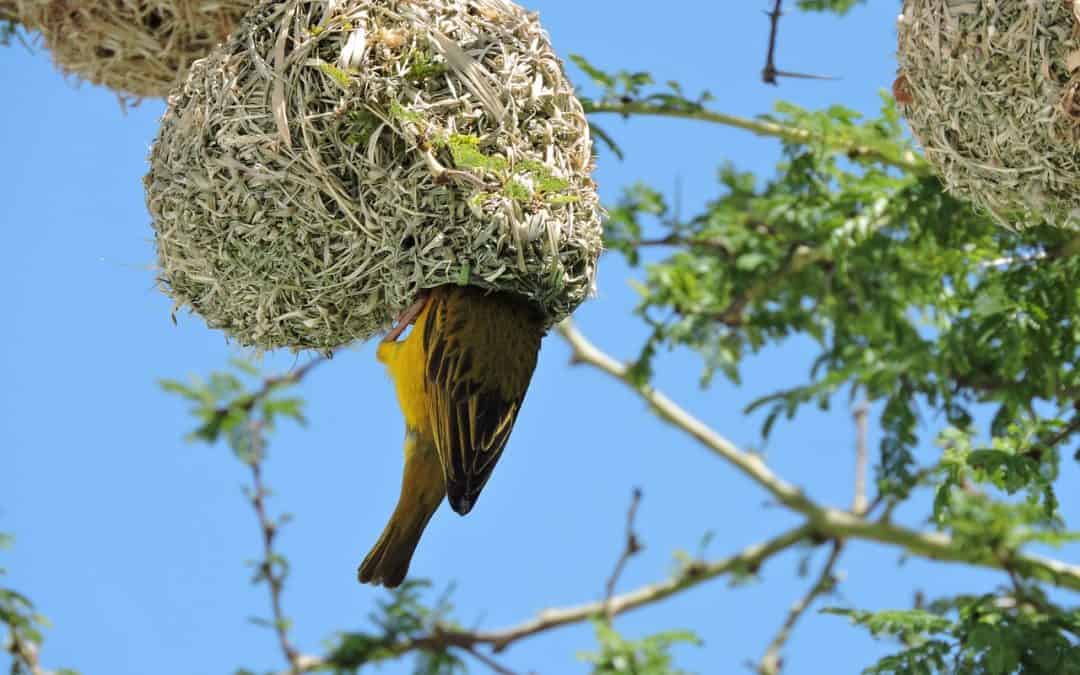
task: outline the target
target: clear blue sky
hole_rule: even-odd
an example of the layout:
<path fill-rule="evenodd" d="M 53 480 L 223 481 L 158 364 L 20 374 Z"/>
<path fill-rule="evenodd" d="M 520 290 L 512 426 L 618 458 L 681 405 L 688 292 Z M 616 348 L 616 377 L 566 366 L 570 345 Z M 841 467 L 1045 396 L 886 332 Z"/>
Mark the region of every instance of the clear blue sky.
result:
<path fill-rule="evenodd" d="M 52 69 L 48 55 L 14 46 L 0 53 L 0 145 L 0 232 L 4 233 L 0 325 L 0 530 L 16 533 L 16 547 L 1 558 L 11 585 L 29 594 L 55 625 L 47 634 L 44 665 L 77 667 L 86 675 L 189 675 L 281 666 L 273 635 L 246 620 L 269 613 L 265 588 L 251 586 L 244 562 L 258 555 L 258 531 L 240 489 L 247 475 L 225 449 L 184 444 L 191 422 L 181 401 L 160 392 L 155 379 L 209 373 L 240 353 L 195 317 L 169 320 L 170 301 L 154 288 L 152 238 L 140 183 L 162 103 L 150 100 L 124 114 L 108 91 L 66 81 Z M 414 560 L 412 574 L 455 584 L 459 619 L 491 629 L 528 618 L 540 609 L 598 599 L 622 544 L 624 516 L 632 486 L 645 490 L 637 526 L 647 549 L 630 563 L 620 585 L 623 590 L 666 577 L 675 549 L 695 550 L 705 530 L 717 533 L 707 553 L 714 558 L 775 534 L 794 522 L 743 477 L 652 417 L 630 392 L 592 371 L 568 367 L 568 348 L 555 335 L 546 341 L 537 373 L 509 449 L 476 510 L 463 520 L 444 507 L 435 517 Z M 838 102 L 872 114 L 894 75 L 894 2 L 873 2 L 844 18 L 792 14 L 783 21 L 779 53 L 781 68 L 840 76 L 837 82 L 786 80 L 776 89 L 759 82 L 767 34 L 766 0 L 667 2 L 533 0 L 561 54 L 581 53 L 602 67 L 641 69 L 717 94 L 716 109 L 747 116 L 768 111 L 779 96 L 813 108 Z M 342 353 L 305 382 L 310 428 L 284 428 L 274 439 L 266 477 L 276 492 L 270 506 L 296 514 L 279 542 L 294 567 L 284 599 L 299 647 L 316 653 L 334 630 L 363 627 L 379 591 L 355 584 L 355 567 L 378 534 L 397 496 L 402 425 L 390 385 L 368 343 Z M 769 562 L 759 583 L 732 589 L 723 580 L 617 620 L 628 636 L 678 627 L 696 630 L 706 646 L 677 650 L 681 667 L 703 673 L 740 672 L 745 661 L 758 658 L 807 580 L 796 578 L 800 552 Z M 686 213 L 715 194 L 715 167 L 730 160 L 747 169 L 767 170 L 779 155 L 777 142 L 689 121 L 603 119 L 628 153 L 624 163 L 603 152 L 597 177 L 608 202 L 635 179 L 669 190 L 681 179 Z M 756 444 L 760 420 L 739 414 L 751 397 L 802 377 L 811 351 L 801 342 L 750 362 L 742 389 L 723 382 L 700 392 L 695 357 L 679 353 L 663 356 L 658 383 L 736 443 Z M 780 428 L 767 450 L 774 468 L 821 499 L 847 506 L 852 475 L 853 427 L 843 405 L 831 414 L 810 413 Z M 843 598 L 862 607 L 910 606 L 913 591 L 986 590 L 1002 580 L 994 575 L 916 561 L 897 567 L 898 552 L 857 543 L 844 558 Z M 814 614 L 791 639 L 786 673 L 851 673 L 884 649 L 839 618 Z M 576 314 L 583 331 L 620 358 L 634 354 L 645 334 L 629 313 L 635 299 L 626 281 L 636 274 L 611 255 L 601 265 L 600 294 Z M 585 673 L 574 654 L 595 645 L 588 626 L 561 630 L 517 645 L 502 657 L 515 671 Z M 287 368 L 293 356 L 273 353 L 264 360 L 268 368 Z M 1077 499 L 1065 493 L 1065 512 L 1077 515 Z M 408 663 L 382 667 L 388 675 L 408 672 Z"/>

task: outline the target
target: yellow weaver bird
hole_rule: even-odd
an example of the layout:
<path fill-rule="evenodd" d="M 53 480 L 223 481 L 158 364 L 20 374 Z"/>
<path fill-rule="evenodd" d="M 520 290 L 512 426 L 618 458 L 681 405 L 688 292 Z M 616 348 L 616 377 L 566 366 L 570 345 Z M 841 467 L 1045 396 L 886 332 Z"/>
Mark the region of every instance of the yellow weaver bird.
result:
<path fill-rule="evenodd" d="M 447 285 L 431 289 L 407 311 L 377 349 L 377 358 L 386 365 L 395 384 L 406 427 L 404 450 L 405 463 L 399 500 L 377 543 L 359 567 L 359 582 L 395 587 L 403 581 L 415 549 L 430 518 L 446 496 L 455 512 L 465 516 L 473 507 L 507 443 L 533 373 L 545 327 L 539 312 L 525 299 L 508 293 L 488 292 L 477 287 Z M 416 326 L 400 343 L 397 338 L 414 319 Z"/>

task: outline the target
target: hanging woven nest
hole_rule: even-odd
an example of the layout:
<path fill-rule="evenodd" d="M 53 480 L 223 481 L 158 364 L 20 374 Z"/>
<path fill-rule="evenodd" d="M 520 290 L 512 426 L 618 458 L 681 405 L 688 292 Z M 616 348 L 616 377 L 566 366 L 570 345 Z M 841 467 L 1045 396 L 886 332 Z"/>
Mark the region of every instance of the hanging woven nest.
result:
<path fill-rule="evenodd" d="M 591 292 L 601 243 L 601 209 L 590 173 L 593 162 L 588 122 L 537 17 L 504 0 L 290 0 L 259 3 L 222 47 L 194 65 L 185 85 L 172 96 L 151 156 L 145 184 L 154 226 L 162 286 L 179 306 L 187 306 L 247 346 L 330 349 L 380 332 L 425 288 L 456 282 L 512 292 L 531 299 L 552 324 L 568 316 Z"/>
<path fill-rule="evenodd" d="M 898 24 L 899 75 L 893 90 L 912 131 L 949 190 L 972 201 L 1005 226 L 1018 229 L 1044 223 L 1073 228 L 1080 222 L 1080 42 L 1073 2 L 1062 0 L 906 0 Z"/>
<path fill-rule="evenodd" d="M 184 78 L 192 62 L 203 57 L 226 38 L 243 14 L 255 4 L 255 0 L 0 0 L 0 13 L 7 7 L 15 7 L 18 19 L 28 30 L 40 32 L 45 45 L 51 52 L 58 68 L 67 75 L 105 86 L 124 96 L 139 97 L 164 97 Z"/>

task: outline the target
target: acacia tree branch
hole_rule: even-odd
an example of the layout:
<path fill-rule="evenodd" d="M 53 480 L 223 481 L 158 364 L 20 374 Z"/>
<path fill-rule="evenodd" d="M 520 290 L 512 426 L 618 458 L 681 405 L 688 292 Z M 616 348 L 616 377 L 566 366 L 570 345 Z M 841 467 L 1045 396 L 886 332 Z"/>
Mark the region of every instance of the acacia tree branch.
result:
<path fill-rule="evenodd" d="M 782 626 L 768 647 L 757 667 L 758 675 L 780 675 L 783 663 L 781 653 L 795 626 L 817 598 L 833 589 L 836 583 L 835 567 L 845 546 L 843 540 L 835 540 L 828 558 L 817 579 L 804 596 L 792 606 Z"/>
<path fill-rule="evenodd" d="M 588 603 L 564 609 L 550 609 L 542 612 L 535 618 L 510 628 L 489 632 L 466 633 L 478 643 L 491 645 L 495 651 L 500 651 L 519 640 L 553 628 L 579 622 L 604 613 L 607 608 L 613 616 L 665 599 L 677 593 L 727 573 L 738 572 L 754 573 L 769 558 L 811 537 L 814 533 L 812 527 L 805 525 L 790 530 L 775 538 L 747 548 L 732 556 L 711 562 L 696 562 L 685 565 L 674 577 L 613 597 L 609 601 Z"/>
<path fill-rule="evenodd" d="M 628 375 L 628 368 L 594 346 L 567 320 L 557 328 L 573 349 L 572 362 L 591 366 L 611 376 L 636 392 L 660 418 L 694 438 L 709 451 L 728 462 L 767 491 L 783 505 L 804 515 L 821 535 L 828 538 L 855 538 L 896 546 L 917 555 L 938 561 L 959 562 L 1002 571 L 1007 565 L 1025 575 L 1063 588 L 1080 591 L 1080 567 L 1038 555 L 1012 552 L 1006 557 L 959 544 L 946 534 L 913 530 L 893 523 L 886 519 L 870 520 L 849 511 L 819 505 L 806 496 L 803 492 L 774 473 L 758 456 L 742 450 L 707 426 L 650 385 L 638 385 Z"/>
<path fill-rule="evenodd" d="M 789 142 L 802 144 L 820 141 L 844 153 L 852 159 L 865 158 L 921 175 L 930 173 L 930 169 L 924 160 L 912 151 L 905 151 L 899 158 L 893 157 L 874 148 L 844 139 L 826 138 L 805 129 L 764 120 L 747 118 L 699 108 L 665 106 L 648 102 L 631 100 L 624 102 L 592 101 L 583 102 L 586 112 L 590 114 L 608 114 L 656 116 L 703 121 L 741 129 L 762 136 L 775 137 Z"/>
<path fill-rule="evenodd" d="M 436 651 L 454 648 L 467 650 L 480 646 L 488 646 L 497 654 L 518 641 L 558 628 L 582 622 L 598 616 L 616 616 L 634 609 L 659 602 L 671 596 L 723 575 L 731 573 L 744 574 L 755 574 L 768 559 L 804 541 L 812 540 L 816 530 L 810 525 L 802 525 L 771 539 L 746 548 L 731 556 L 713 561 L 696 561 L 683 565 L 675 575 L 669 578 L 611 598 L 570 607 L 543 610 L 534 618 L 516 625 L 492 631 L 468 631 L 443 627 L 437 627 L 429 634 L 396 642 L 385 647 L 385 652 L 395 657 L 414 651 Z M 327 668 L 333 665 L 328 659 L 310 656 L 299 656 L 298 661 L 300 672 L 309 672 Z"/>
<path fill-rule="evenodd" d="M 559 331 L 573 349 L 572 362 L 592 366 L 619 380 L 636 391 L 661 419 L 689 434 L 708 450 L 730 463 L 765 489 L 783 505 L 805 514 L 816 514 L 820 509 L 797 488 L 774 474 L 759 456 L 742 450 L 681 408 L 670 399 L 647 384 L 637 386 L 628 376 L 629 367 L 618 362 L 597 348 L 589 341 L 567 320 L 557 326 Z"/>

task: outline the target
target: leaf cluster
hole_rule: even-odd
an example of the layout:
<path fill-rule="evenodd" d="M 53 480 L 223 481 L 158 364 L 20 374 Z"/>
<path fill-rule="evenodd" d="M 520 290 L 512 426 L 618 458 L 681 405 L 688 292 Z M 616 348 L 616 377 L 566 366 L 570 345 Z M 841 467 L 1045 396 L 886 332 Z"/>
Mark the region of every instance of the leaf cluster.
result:
<path fill-rule="evenodd" d="M 800 10 L 812 12 L 832 12 L 841 15 L 845 14 L 858 4 L 864 4 L 866 0 L 797 0 L 796 5 Z"/>
<path fill-rule="evenodd" d="M 680 83 L 674 80 L 669 80 L 664 83 L 664 88 L 654 91 L 647 90 L 657 83 L 649 72 L 620 70 L 613 72 L 607 72 L 595 66 L 582 55 L 572 54 L 569 58 L 600 90 L 600 97 L 580 97 L 587 113 L 599 104 L 613 104 L 635 102 L 657 105 L 669 110 L 679 110 L 689 112 L 703 110 L 705 104 L 716 99 L 707 89 L 692 99 L 686 96 Z"/>
<path fill-rule="evenodd" d="M 945 193 L 935 177 L 896 169 L 897 160 L 910 152 L 891 99 L 886 99 L 880 118 L 867 120 L 839 106 L 817 113 L 782 104 L 773 119 L 811 132 L 807 143 L 787 142 L 775 176 L 767 182 L 727 164 L 718 172 L 719 195 L 691 218 L 676 218 L 662 193 L 644 184 L 629 188 L 611 211 L 606 243 L 637 266 L 647 248 L 674 251 L 646 265 L 637 312 L 652 330 L 633 372 L 647 378 L 659 347 L 689 347 L 704 357 L 703 385 L 719 372 L 737 384 L 744 359 L 797 337 L 810 338 L 819 348 L 805 381 L 754 400 L 746 411 L 765 410 L 763 433 L 766 437 L 779 417 L 792 418 L 807 403 L 827 410 L 837 393 L 858 391 L 881 404 L 883 436 L 879 466 L 880 489 L 902 495 L 914 485 L 919 421 L 923 415 L 940 415 L 957 428 L 970 426 L 977 403 L 995 406 L 993 434 L 1032 415 L 1037 400 L 1068 407 L 1080 389 L 1076 359 L 1080 336 L 1075 319 L 1080 311 L 1080 261 L 1070 253 L 1071 235 L 1047 227 L 1020 234 L 1009 233 Z"/>
<path fill-rule="evenodd" d="M 4 649 L 12 654 L 10 675 L 36 675 L 40 672 L 34 660 L 44 640 L 43 632 L 49 625 L 47 619 L 37 611 L 33 602 L 25 595 L 13 589 L 0 586 L 0 629 L 6 630 L 7 635 L 3 641 Z M 0 549 L 7 549 L 14 539 L 9 535 L 0 532 Z M 65 668 L 50 672 L 56 675 L 78 675 L 77 671 Z M 0 566 L 0 576 L 6 575 L 6 570 Z"/>
<path fill-rule="evenodd" d="M 682 630 L 666 631 L 635 640 L 627 639 L 615 630 L 611 623 L 603 619 L 595 619 L 593 623 L 600 651 L 579 653 L 579 658 L 592 665 L 592 675 L 683 675 L 684 671 L 676 669 L 673 665 L 672 648 L 680 644 L 698 646 L 703 643 L 693 632 Z"/>
<path fill-rule="evenodd" d="M 937 439 L 943 450 L 936 469 L 942 478 L 937 485 L 934 506 L 934 519 L 941 523 L 952 523 L 959 520 L 961 513 L 969 513 L 979 503 L 989 503 L 984 492 L 977 489 L 981 486 L 1011 496 L 1023 492 L 1026 501 L 1020 505 L 1000 504 L 1001 508 L 1010 510 L 1014 515 L 1009 519 L 1017 523 L 1042 523 L 1055 529 L 1061 526 L 1054 483 L 1058 479 L 1060 459 L 1057 444 L 1064 433 L 1070 431 L 1060 419 L 1048 420 L 1024 416 L 1012 423 L 997 436 L 992 437 L 988 447 L 976 447 L 972 429 L 946 428 Z M 998 528 L 982 527 L 981 532 L 985 537 Z"/>
<path fill-rule="evenodd" d="M 773 176 L 765 177 L 723 163 L 717 174 L 717 195 L 689 217 L 682 216 L 662 192 L 646 184 L 631 185 L 611 209 L 605 245 L 642 270 L 636 314 L 651 330 L 629 372 L 638 385 L 647 383 L 662 351 L 686 347 L 702 357 L 702 387 L 719 375 L 739 385 L 746 360 L 766 350 L 809 341 L 815 351 L 805 374 L 792 373 L 792 383 L 749 402 L 745 411 L 762 413 L 762 435 L 766 440 L 779 421 L 793 419 L 810 405 L 827 411 L 839 398 L 867 398 L 878 413 L 882 439 L 876 464 L 878 497 L 892 508 L 922 484 L 935 488 L 932 521 L 969 553 L 971 561 L 1002 565 L 1017 585 L 1015 592 L 955 598 L 946 611 L 844 612 L 875 634 L 899 637 L 906 648 L 866 671 L 878 673 L 933 673 L 1078 672 L 1074 613 L 1050 605 L 1033 584 L 1045 579 L 1015 563 L 1013 553 L 1029 542 L 1058 545 L 1075 539 L 1060 518 L 1056 489 L 1063 450 L 1080 428 L 1080 237 L 1045 225 L 1018 233 L 1008 231 L 945 192 L 906 138 L 893 100 L 883 92 L 881 114 L 870 119 L 837 105 L 817 112 L 781 102 L 763 121 L 775 124 L 785 142 Z M 652 77 L 589 75 L 604 88 L 604 102 L 623 91 L 626 103 L 643 97 Z M 940 454 L 927 459 L 920 448 L 930 420 L 939 421 Z M 854 2 L 807 2 L 799 8 L 845 12 Z"/>
<path fill-rule="evenodd" d="M 904 647 L 898 652 L 885 657 L 862 672 L 877 675 L 928 675 L 934 673 L 946 673 L 958 675 L 987 675 L 1065 673 L 1080 673 L 1080 646 L 1076 645 L 1077 632 L 1080 627 L 1080 612 L 1062 609 L 1053 605 L 1039 592 L 1026 589 L 1023 594 L 960 596 L 941 600 L 924 609 L 874 611 L 829 608 L 821 611 L 848 617 L 854 624 L 864 627 L 875 637 L 896 639 Z"/>
<path fill-rule="evenodd" d="M 716 98 L 707 89 L 694 97 L 687 96 L 680 83 L 674 80 L 667 80 L 661 89 L 650 90 L 657 83 L 649 72 L 621 70 L 608 72 L 595 66 L 582 55 L 572 53 L 569 58 L 599 90 L 599 96 L 591 96 L 578 91 L 579 98 L 586 112 L 594 112 L 604 106 L 614 106 L 638 103 L 655 106 L 661 110 L 677 113 L 690 113 L 703 111 L 706 104 Z M 624 154 L 611 135 L 601 127 L 590 122 L 590 127 L 594 137 L 601 141 L 616 157 L 623 160 Z"/>
<path fill-rule="evenodd" d="M 377 603 L 377 610 L 368 617 L 375 630 L 367 632 L 340 633 L 331 647 L 327 660 L 328 666 L 335 675 L 355 675 L 364 666 L 398 658 L 412 641 L 428 638 L 454 626 L 450 618 L 454 608 L 450 601 L 451 586 L 429 606 L 423 600 L 423 591 L 432 586 L 428 580 L 408 580 L 391 592 L 390 597 Z M 465 671 L 465 666 L 459 655 L 445 646 L 420 648 L 417 652 L 413 670 L 415 675 L 452 675 Z"/>
<path fill-rule="evenodd" d="M 246 361 L 234 358 L 231 362 L 236 372 L 214 372 L 206 378 L 195 377 L 186 383 L 172 379 L 162 379 L 159 384 L 164 391 L 181 396 L 192 404 L 191 413 L 201 424 L 186 437 L 190 441 L 198 441 L 213 445 L 224 437 L 238 458 L 249 464 L 259 459 L 260 437 L 263 432 L 272 431 L 280 418 L 290 419 L 302 425 L 307 424 L 303 411 L 304 401 L 301 397 L 279 395 L 297 383 L 294 376 L 273 377 L 261 380 L 263 386 L 256 388 L 252 382 L 259 382 L 261 375 L 258 369 Z"/>

